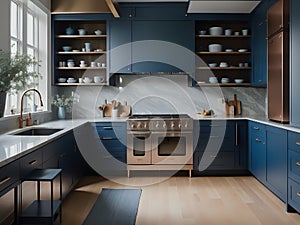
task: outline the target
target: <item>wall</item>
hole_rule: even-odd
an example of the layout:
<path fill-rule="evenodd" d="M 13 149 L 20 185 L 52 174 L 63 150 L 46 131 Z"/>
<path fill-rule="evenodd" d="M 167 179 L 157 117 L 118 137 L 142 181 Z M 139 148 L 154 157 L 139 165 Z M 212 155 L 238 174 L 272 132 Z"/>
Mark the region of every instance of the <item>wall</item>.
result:
<path fill-rule="evenodd" d="M 10 11 L 8 10 L 10 7 L 10 1 L 8 0 L 1 0 L 0 3 L 0 25 L 1 29 L 0 36 L 0 49 L 2 49 L 5 51 L 9 50 L 10 41 L 9 40 L 9 36 L 10 30 L 9 21 Z"/>
<path fill-rule="evenodd" d="M 195 114 L 203 109 L 208 109 L 212 108 L 218 115 L 225 115 L 225 108 L 222 102 L 223 97 L 233 101 L 233 95 L 237 94 L 238 100 L 241 100 L 242 104 L 243 115 L 265 115 L 265 109 L 266 89 L 262 88 L 238 87 L 229 87 L 223 88 L 213 87 L 199 88 L 189 87 L 187 76 L 183 75 L 153 76 L 146 76 L 128 75 L 123 77 L 123 87 L 113 87 L 109 86 L 103 87 L 86 87 L 78 86 L 77 88 L 59 89 L 66 95 L 70 95 L 70 92 L 73 91 L 80 96 L 80 103 L 73 108 L 73 116 L 83 118 L 95 118 L 99 117 L 98 110 L 98 106 L 102 105 L 106 98 L 110 103 L 114 98 L 122 103 L 126 100 L 132 107 L 133 114 L 141 114 L 148 113 L 152 114 L 169 113 L 182 113 Z"/>

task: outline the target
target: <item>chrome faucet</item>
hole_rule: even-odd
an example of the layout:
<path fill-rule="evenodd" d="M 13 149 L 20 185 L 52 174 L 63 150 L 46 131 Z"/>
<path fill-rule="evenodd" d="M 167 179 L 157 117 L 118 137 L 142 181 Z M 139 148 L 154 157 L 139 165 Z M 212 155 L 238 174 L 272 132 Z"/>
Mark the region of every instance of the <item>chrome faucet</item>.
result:
<path fill-rule="evenodd" d="M 42 98 L 40 92 L 37 90 L 33 88 L 31 89 L 26 90 L 23 94 L 22 93 L 20 104 L 21 104 L 20 107 L 20 111 L 19 124 L 19 128 L 23 128 L 23 121 L 26 119 L 23 119 L 23 101 L 25 94 L 31 91 L 35 91 L 38 95 L 40 100 L 40 105 L 43 106 Z"/>

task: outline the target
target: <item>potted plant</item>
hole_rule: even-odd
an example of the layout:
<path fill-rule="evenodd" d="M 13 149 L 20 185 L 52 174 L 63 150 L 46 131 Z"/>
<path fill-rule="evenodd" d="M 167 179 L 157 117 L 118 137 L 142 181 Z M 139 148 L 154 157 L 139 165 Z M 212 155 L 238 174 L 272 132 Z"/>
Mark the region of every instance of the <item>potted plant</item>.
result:
<path fill-rule="evenodd" d="M 3 117 L 5 107 L 6 97 L 7 93 L 10 92 L 15 93 L 20 90 L 23 90 L 30 87 L 35 83 L 35 79 L 39 76 L 39 72 L 38 72 L 32 68 L 39 65 L 37 61 L 33 58 L 27 55 L 13 54 L 0 50 L 0 117 Z"/>
<path fill-rule="evenodd" d="M 66 111 L 69 112 L 71 112 L 74 99 L 73 97 L 66 97 L 63 95 L 59 96 L 58 94 L 53 98 L 52 103 L 54 106 L 58 107 L 58 119 L 66 119 Z"/>

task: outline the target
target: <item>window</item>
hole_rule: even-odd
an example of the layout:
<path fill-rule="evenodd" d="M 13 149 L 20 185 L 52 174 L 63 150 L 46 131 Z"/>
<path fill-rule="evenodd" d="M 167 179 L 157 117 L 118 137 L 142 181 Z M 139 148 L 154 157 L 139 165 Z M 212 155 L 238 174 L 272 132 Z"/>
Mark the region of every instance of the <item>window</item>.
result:
<path fill-rule="evenodd" d="M 47 104 L 48 90 L 48 42 L 48 12 L 46 12 L 36 5 L 33 0 L 11 0 L 10 15 L 10 32 L 11 52 L 14 53 L 26 54 L 36 58 L 40 62 L 40 66 L 35 68 L 29 68 L 33 70 L 38 70 L 41 75 L 35 82 L 36 84 L 35 88 L 41 92 L 44 104 L 43 110 L 47 110 L 48 102 Z M 5 116 L 21 112 L 20 111 L 20 99 L 21 95 L 25 89 L 16 94 L 8 94 L 6 104 Z M 31 112 L 35 104 L 39 106 L 39 100 L 36 93 L 32 92 L 29 97 L 24 98 L 24 112 Z"/>

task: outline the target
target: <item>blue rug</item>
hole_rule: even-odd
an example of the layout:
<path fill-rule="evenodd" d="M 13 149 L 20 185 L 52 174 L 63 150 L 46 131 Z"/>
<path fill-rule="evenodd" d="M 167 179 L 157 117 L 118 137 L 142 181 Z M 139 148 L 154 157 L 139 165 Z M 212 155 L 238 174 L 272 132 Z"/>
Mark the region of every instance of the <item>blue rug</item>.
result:
<path fill-rule="evenodd" d="M 140 189 L 106 189 L 104 188 L 100 194 L 94 205 L 83 224 L 86 225 L 134 225 L 136 220 L 140 197 L 142 190 Z"/>

